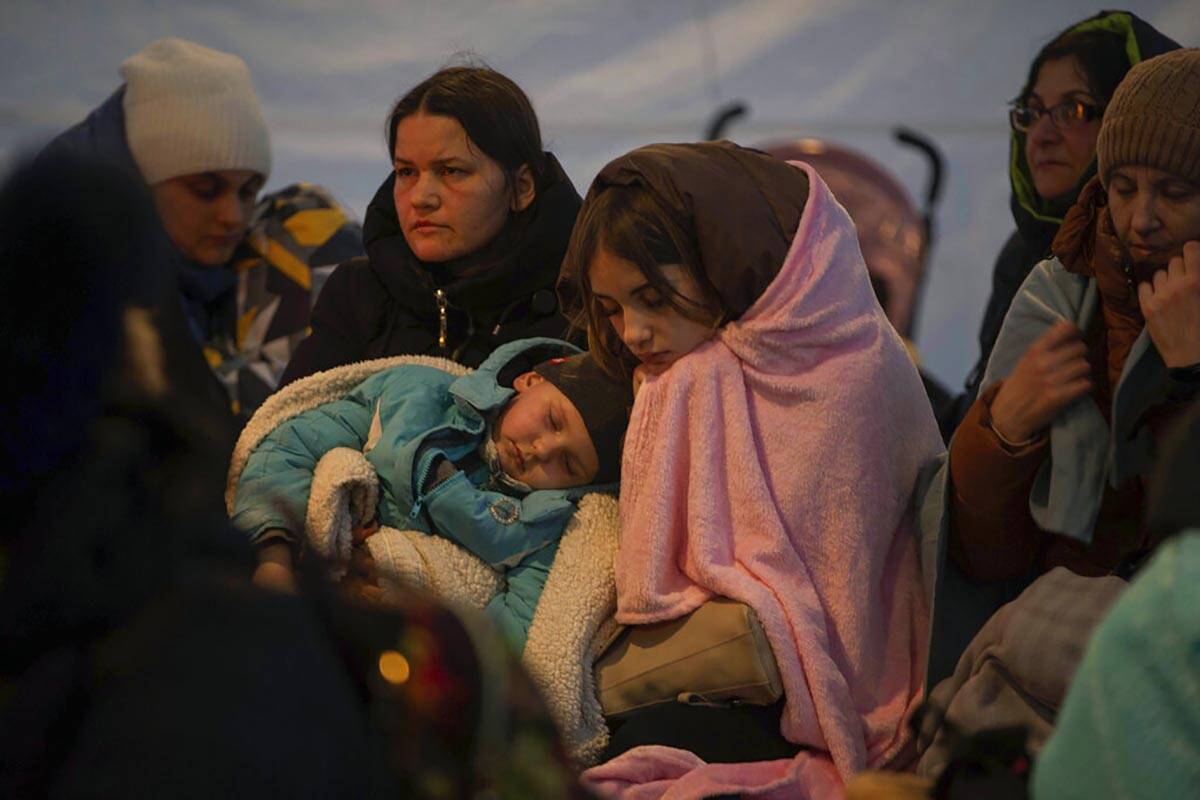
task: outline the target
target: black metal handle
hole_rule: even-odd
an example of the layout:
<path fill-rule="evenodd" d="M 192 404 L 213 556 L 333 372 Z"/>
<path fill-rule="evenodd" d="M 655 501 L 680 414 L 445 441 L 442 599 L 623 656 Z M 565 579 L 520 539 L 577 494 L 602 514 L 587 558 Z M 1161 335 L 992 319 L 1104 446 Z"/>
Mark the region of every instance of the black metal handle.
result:
<path fill-rule="evenodd" d="M 735 101 L 719 108 L 710 119 L 705 137 L 705 141 L 714 141 L 722 138 L 726 130 L 732 122 L 748 113 L 749 109 L 747 104 L 741 101 Z"/>

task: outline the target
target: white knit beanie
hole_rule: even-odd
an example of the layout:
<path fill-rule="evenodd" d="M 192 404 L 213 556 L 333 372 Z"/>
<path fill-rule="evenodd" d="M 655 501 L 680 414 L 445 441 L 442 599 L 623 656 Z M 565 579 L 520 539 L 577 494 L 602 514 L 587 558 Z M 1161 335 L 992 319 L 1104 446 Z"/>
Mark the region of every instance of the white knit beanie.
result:
<path fill-rule="evenodd" d="M 174 37 L 157 40 L 123 62 L 120 71 L 126 83 L 123 101 L 128 145 L 145 181 L 151 185 L 178 176 L 218 170 L 249 170 L 268 176 L 271 164 L 268 131 L 245 63 L 240 57 Z"/>

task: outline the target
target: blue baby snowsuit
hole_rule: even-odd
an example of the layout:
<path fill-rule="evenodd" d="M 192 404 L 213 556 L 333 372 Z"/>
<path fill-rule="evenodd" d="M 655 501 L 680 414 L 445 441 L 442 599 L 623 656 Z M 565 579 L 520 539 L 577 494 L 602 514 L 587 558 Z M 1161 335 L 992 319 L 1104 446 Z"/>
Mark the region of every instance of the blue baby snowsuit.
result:
<path fill-rule="evenodd" d="M 269 529 L 280 528 L 294 533 L 304 520 L 314 470 L 321 457 L 332 448 L 349 447 L 363 451 L 379 476 L 380 494 L 378 517 L 381 525 L 439 534 L 456 542 L 505 575 L 505 587 L 486 609 L 519 653 L 522 649 L 562 533 L 582 496 L 590 491 L 613 491 L 614 485 L 531 491 L 523 495 L 499 482 L 488 463 L 477 455 L 490 433 L 491 421 L 515 394 L 510 381 L 542 360 L 578 352 L 571 344 L 543 338 L 514 341 L 500 347 L 474 372 L 459 378 L 433 366 L 408 364 L 381 371 L 361 383 L 343 399 L 320 405 L 281 424 L 262 440 L 250 456 L 238 482 L 232 521 L 256 542 Z M 428 489 L 430 473 L 442 456 L 460 468 L 453 476 Z"/>

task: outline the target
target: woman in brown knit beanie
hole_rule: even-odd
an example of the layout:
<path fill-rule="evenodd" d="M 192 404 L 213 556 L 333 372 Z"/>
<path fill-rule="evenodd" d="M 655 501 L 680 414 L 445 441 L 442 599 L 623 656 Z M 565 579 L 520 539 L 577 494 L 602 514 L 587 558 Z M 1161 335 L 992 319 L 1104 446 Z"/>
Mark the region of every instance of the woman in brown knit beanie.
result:
<path fill-rule="evenodd" d="M 1196 185 L 1200 185 L 1200 48 L 1186 48 L 1153 58 L 1134 67 L 1119 85 L 1108 108 L 1098 139 L 1097 152 L 1101 181 L 1107 186 L 1115 170 L 1126 165 L 1150 167 Z"/>
<path fill-rule="evenodd" d="M 1029 724 L 1035 749 L 1049 731 L 1043 711 L 1057 707 L 1076 662 L 1052 654 L 1079 651 L 1104 607 L 1130 577 L 1162 535 L 1144 524 L 1146 477 L 1153 474 L 1161 439 L 1174 419 L 1200 399 L 1200 50 L 1187 48 L 1151 58 L 1129 70 L 1105 113 L 1098 138 L 1098 176 L 1084 186 L 1052 243 L 1053 257 L 1037 265 L 1022 285 L 1004 321 L 984 377 L 983 389 L 950 442 L 946 502 L 949 562 L 939 569 L 965 574 L 970 591 L 1000 603 L 1017 597 L 981 629 L 971 625 L 987 618 L 987 610 L 965 621 L 947 622 L 957 599 L 942 593 L 934 612 L 931 659 L 945 660 L 952 647 L 939 639 L 939 631 L 977 632 L 956 672 L 930 695 L 968 732 L 985 722 L 986 709 L 971 706 L 980 689 L 968 684 L 993 668 L 975 660 L 981 654 L 996 661 L 1018 686 L 1041 686 L 1036 709 L 1014 694 L 995 704 L 1011 711 L 1004 724 Z"/>
<path fill-rule="evenodd" d="M 1116 91 L 1098 141 L 1099 176 L 1107 192 L 1108 207 L 1115 233 L 1127 252 L 1134 271 L 1128 278 L 1137 284 L 1138 301 L 1150 337 L 1168 368 L 1181 369 L 1200 365 L 1200 49 L 1179 50 L 1148 61 L 1131 71 Z"/>

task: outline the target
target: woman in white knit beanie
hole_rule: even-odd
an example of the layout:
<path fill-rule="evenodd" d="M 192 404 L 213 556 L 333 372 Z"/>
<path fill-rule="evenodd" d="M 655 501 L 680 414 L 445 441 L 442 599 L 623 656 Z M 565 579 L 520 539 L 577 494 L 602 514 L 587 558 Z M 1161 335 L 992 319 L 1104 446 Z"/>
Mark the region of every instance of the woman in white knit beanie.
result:
<path fill-rule="evenodd" d="M 156 319 L 165 346 L 169 381 L 178 395 L 211 410 L 229 432 L 229 448 L 241 424 L 274 389 L 294 347 L 306 334 L 316 286 L 312 269 L 336 263 L 362 253 L 361 228 L 324 189 L 310 184 L 294 185 L 257 200 L 272 165 L 268 132 L 246 63 L 240 57 L 176 37 L 157 40 L 123 61 L 119 70 L 124 83 L 82 122 L 60 135 L 46 149 L 47 154 L 64 151 L 111 162 L 141 177 L 152 195 L 161 225 L 158 263 L 179 292 L 157 304 Z"/>
<path fill-rule="evenodd" d="M 186 258 L 201 265 L 216 266 L 225 264 L 246 232 L 258 193 L 270 171 L 271 161 L 268 133 L 247 67 L 242 58 L 175 37 L 158 40 L 122 62 L 121 73 L 126 83 L 123 101 L 128 147 L 147 184 L 152 188 L 155 204 L 169 237 Z"/>

